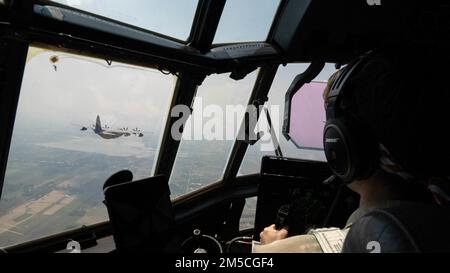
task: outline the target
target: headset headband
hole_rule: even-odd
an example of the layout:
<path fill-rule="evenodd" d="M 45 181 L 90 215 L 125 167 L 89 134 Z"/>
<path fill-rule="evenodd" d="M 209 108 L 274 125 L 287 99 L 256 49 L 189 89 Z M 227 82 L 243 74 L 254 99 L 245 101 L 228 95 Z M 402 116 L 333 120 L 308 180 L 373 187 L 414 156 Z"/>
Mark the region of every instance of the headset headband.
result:
<path fill-rule="evenodd" d="M 351 76 L 355 70 L 359 69 L 365 62 L 368 59 L 372 56 L 374 51 L 370 51 L 354 60 L 347 65 L 347 66 L 343 68 L 336 79 L 332 84 L 327 99 L 326 115 L 327 119 L 336 118 L 337 112 L 340 108 L 338 104 L 342 93 L 345 91 L 348 80 Z"/>

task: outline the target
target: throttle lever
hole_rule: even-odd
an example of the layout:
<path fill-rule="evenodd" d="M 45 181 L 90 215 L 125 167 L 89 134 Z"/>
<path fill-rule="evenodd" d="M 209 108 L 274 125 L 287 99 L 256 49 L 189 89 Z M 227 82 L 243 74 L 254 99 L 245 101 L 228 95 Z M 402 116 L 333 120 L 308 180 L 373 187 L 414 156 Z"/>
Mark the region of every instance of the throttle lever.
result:
<path fill-rule="evenodd" d="M 288 220 L 290 212 L 290 205 L 284 205 L 280 207 L 277 213 L 277 216 L 275 222 L 275 229 L 278 230 L 288 227 Z"/>

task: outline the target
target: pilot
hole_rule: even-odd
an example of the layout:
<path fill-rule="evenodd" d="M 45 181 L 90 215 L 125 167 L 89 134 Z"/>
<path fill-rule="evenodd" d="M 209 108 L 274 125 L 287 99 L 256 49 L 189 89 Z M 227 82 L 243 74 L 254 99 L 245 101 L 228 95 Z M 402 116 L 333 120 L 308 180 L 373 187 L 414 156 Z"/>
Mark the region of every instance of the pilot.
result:
<path fill-rule="evenodd" d="M 312 230 L 305 235 L 288 237 L 289 229 L 276 230 L 274 225 L 265 228 L 260 234 L 260 242 L 253 244 L 252 252 L 340 252 L 347 233 L 358 219 L 373 210 L 410 203 L 448 203 L 449 197 L 445 189 L 448 185 L 450 145 L 446 144 L 446 136 L 442 129 L 448 122 L 447 104 L 450 98 L 450 87 L 445 83 L 449 73 L 439 64 L 448 64 L 450 59 L 447 51 L 432 47 L 418 46 L 385 48 L 370 53 L 357 71 L 353 71 L 348 80 L 347 90 L 343 95 L 341 105 L 364 126 L 368 137 L 376 139 L 378 150 L 374 155 L 375 166 L 365 178 L 348 181 L 347 186 L 359 195 L 360 199 L 359 207 L 349 218 L 344 229 L 331 228 Z M 323 245 L 321 239 L 328 232 L 335 236 L 341 236 L 340 243 L 331 248 Z M 343 68 L 330 77 L 324 94 L 325 104 L 329 103 L 328 99 L 331 86 L 345 68 Z"/>

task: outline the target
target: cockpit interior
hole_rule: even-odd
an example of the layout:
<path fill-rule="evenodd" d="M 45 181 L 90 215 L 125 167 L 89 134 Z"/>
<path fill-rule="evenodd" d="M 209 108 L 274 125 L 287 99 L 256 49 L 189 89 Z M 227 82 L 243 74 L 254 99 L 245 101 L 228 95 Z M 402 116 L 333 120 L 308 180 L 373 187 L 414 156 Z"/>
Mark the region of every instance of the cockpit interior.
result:
<path fill-rule="evenodd" d="M 327 227 L 344 228 L 349 217 L 359 204 L 359 196 L 350 190 L 333 172 L 324 153 L 323 134 L 326 114 L 322 92 L 332 74 L 367 52 L 385 46 L 407 46 L 410 42 L 447 45 L 450 34 L 450 1 L 322 0 L 153 0 L 149 1 L 89 0 L 0 0 L 0 250 L 6 253 L 61 252 L 101 253 L 120 252 L 218 253 L 252 253 L 252 242 L 259 241 L 263 229 L 273 224 L 277 227 L 289 226 L 289 236 L 302 235 L 313 229 Z M 430 238 L 420 238 L 418 244 L 426 251 L 449 251 L 426 244 Z"/>

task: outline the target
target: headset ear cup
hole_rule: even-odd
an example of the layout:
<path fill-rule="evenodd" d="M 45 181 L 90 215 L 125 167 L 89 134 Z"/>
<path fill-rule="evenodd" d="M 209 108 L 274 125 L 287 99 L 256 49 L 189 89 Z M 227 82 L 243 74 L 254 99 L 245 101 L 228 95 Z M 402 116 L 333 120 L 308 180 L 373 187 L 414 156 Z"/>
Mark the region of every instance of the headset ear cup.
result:
<path fill-rule="evenodd" d="M 329 165 L 333 172 L 344 181 L 347 182 L 353 180 L 354 175 L 353 158 L 352 153 L 350 150 L 352 147 L 348 145 L 349 140 L 348 137 L 349 133 L 346 130 L 346 126 L 338 119 L 332 119 L 327 121 L 324 130 L 324 137 L 323 141 L 325 154 Z"/>
<path fill-rule="evenodd" d="M 374 171 L 378 158 L 376 153 L 377 151 L 375 141 L 371 138 L 369 134 L 365 134 L 364 130 L 360 127 L 356 125 L 356 120 L 345 118 L 327 120 L 324 131 L 324 148 L 326 157 L 332 171 L 345 182 L 351 182 L 356 179 L 364 179 L 369 177 Z"/>

